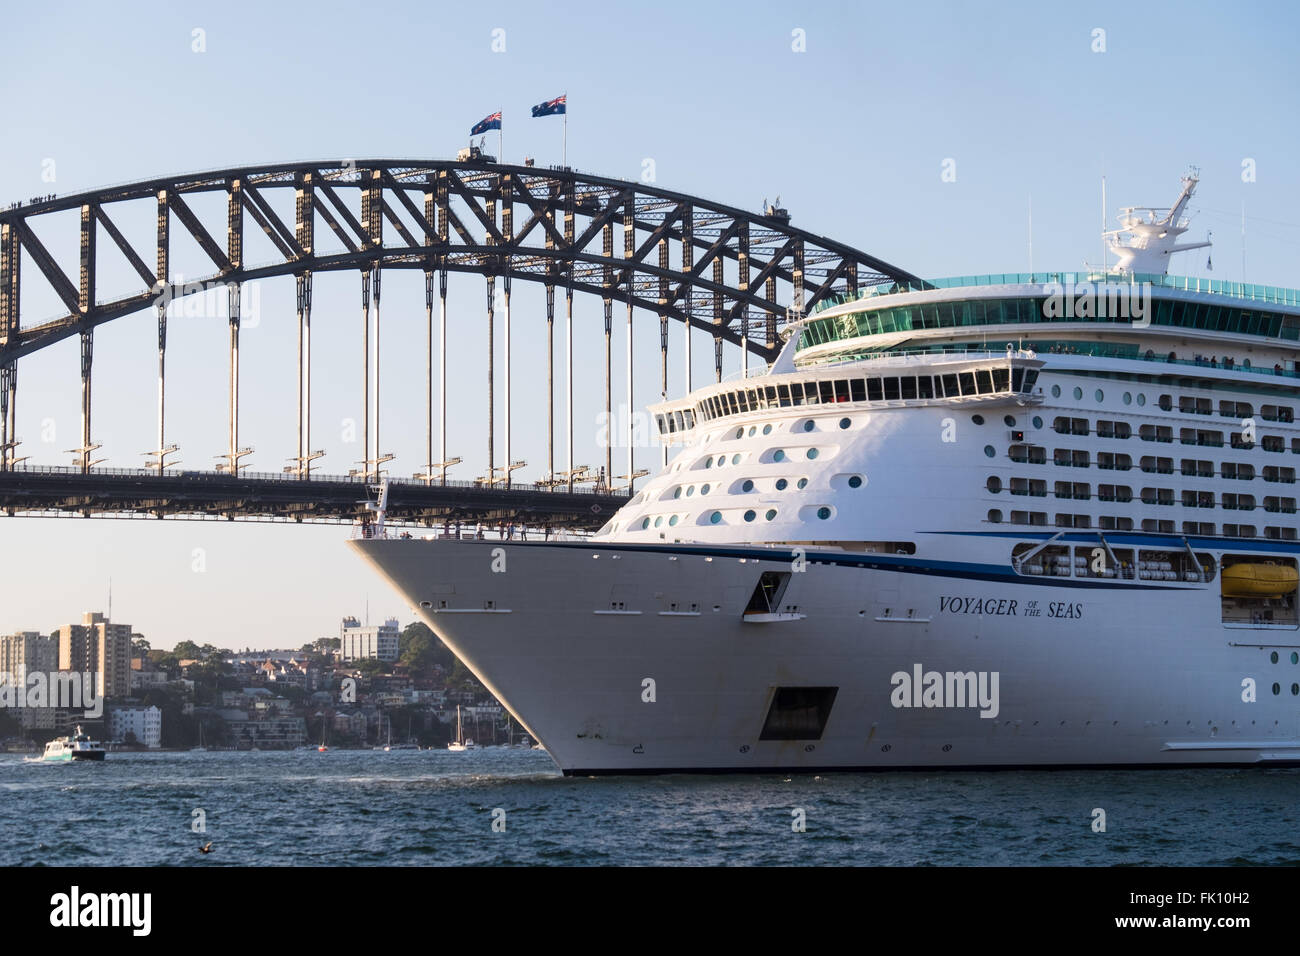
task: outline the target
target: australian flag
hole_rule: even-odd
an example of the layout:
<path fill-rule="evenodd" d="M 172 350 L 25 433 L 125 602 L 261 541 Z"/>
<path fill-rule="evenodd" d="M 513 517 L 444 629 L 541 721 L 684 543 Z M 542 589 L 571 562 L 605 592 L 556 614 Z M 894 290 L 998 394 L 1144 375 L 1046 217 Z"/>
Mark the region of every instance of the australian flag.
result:
<path fill-rule="evenodd" d="M 552 115 L 566 114 L 566 103 L 567 95 L 563 95 L 550 101 L 544 102 L 531 108 L 532 117 L 537 118 Z"/>
<path fill-rule="evenodd" d="M 470 134 L 471 136 L 483 134 L 490 130 L 500 130 L 502 127 L 502 112 L 498 111 L 486 117 L 471 128 Z"/>

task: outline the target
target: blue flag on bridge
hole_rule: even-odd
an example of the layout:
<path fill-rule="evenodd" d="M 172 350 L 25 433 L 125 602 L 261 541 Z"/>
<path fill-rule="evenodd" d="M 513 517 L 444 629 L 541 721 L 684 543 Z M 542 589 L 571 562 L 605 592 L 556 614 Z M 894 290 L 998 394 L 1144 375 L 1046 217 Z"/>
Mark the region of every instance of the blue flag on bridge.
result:
<path fill-rule="evenodd" d="M 502 111 L 497 111 L 474 125 L 471 129 L 470 134 L 471 136 L 483 134 L 490 130 L 501 130 L 502 126 Z"/>
<path fill-rule="evenodd" d="M 541 103 L 531 108 L 532 117 L 537 118 L 552 115 L 559 115 L 566 114 L 566 106 L 567 94 L 551 100 Z"/>

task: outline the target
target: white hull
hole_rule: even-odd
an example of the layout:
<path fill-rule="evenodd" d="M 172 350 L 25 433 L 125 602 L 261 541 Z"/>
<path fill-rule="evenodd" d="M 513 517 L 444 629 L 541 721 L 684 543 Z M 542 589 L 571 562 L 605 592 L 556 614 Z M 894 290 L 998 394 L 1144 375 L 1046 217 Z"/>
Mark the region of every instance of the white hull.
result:
<path fill-rule="evenodd" d="M 1032 581 L 1011 571 L 1005 537 L 963 546 L 965 563 L 839 552 L 809 552 L 806 572 L 793 574 L 782 603 L 794 611 L 746 622 L 743 613 L 761 571 L 790 571 L 789 549 L 737 546 L 549 544 L 434 540 L 364 540 L 352 542 L 568 773 L 1011 767 L 1240 765 L 1300 762 L 1300 699 L 1290 691 L 1300 672 L 1289 656 L 1300 643 L 1295 628 L 1226 628 L 1220 621 L 1218 585 Z M 925 671 L 997 673 L 997 713 L 984 718 L 976 706 L 894 706 L 895 676 L 918 665 Z M 779 687 L 837 688 L 821 732 L 812 739 L 759 739 Z M 491 571 L 496 547 L 506 551 L 506 573 Z M 1245 677 L 1257 684 L 1257 702 L 1242 701 Z M 644 700 L 646 678 L 654 681 L 654 702 Z M 1035 601 L 1040 615 L 1024 615 Z"/>

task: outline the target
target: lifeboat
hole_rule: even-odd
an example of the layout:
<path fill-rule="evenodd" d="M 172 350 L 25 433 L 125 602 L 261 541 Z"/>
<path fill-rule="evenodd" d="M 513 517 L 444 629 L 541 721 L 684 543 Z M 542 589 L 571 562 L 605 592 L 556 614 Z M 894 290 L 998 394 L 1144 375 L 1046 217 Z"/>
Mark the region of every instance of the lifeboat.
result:
<path fill-rule="evenodd" d="M 1224 569 L 1222 573 L 1222 592 L 1224 596 L 1250 598 L 1276 598 L 1296 591 L 1298 580 L 1296 567 L 1271 563 L 1241 562 Z"/>

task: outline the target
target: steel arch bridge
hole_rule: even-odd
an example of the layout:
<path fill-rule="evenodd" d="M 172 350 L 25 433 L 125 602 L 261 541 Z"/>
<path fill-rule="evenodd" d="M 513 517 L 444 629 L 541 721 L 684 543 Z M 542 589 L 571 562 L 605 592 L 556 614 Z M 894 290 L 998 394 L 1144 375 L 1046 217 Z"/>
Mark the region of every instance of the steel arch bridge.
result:
<path fill-rule="evenodd" d="M 724 342 L 767 360 L 776 355 L 779 325 L 831 296 L 875 285 L 918 281 L 915 276 L 857 249 L 791 226 L 789 215 L 776 206 L 754 213 L 646 184 L 589 175 L 571 168 L 504 165 L 478 154 L 469 160 L 353 160 L 240 167 L 158 179 L 15 204 L 0 212 L 0 472 L 18 467 L 16 417 L 19 359 L 75 335 L 81 344 L 81 446 L 74 450 L 81 473 L 93 470 L 91 408 L 94 330 L 113 319 L 154 308 L 158 327 L 158 443 L 152 468 L 164 475 L 171 452 L 164 426 L 168 303 L 224 285 L 228 299 L 230 365 L 228 450 L 218 470 L 240 475 L 239 410 L 240 290 L 244 283 L 293 276 L 297 291 L 298 448 L 287 471 L 304 480 L 312 478 L 311 397 L 311 318 L 313 273 L 352 270 L 359 273 L 364 336 L 361 344 L 363 481 L 377 477 L 387 457 L 379 453 L 378 352 L 382 273 L 391 269 L 423 270 L 428 338 L 426 460 L 416 479 L 446 485 L 446 443 L 446 294 L 449 273 L 474 273 L 486 279 L 488 328 L 488 472 L 484 487 L 511 484 L 510 289 L 514 279 L 545 285 L 548 383 L 546 488 L 594 478 L 572 464 L 572 303 L 575 292 L 602 298 L 604 307 L 606 414 L 611 411 L 611 336 L 614 302 L 625 304 L 629 331 L 637 308 L 660 321 L 660 376 L 667 390 L 668 330 L 671 320 L 712 335 L 716 376 L 721 379 Z M 567 470 L 555 471 L 554 323 L 556 289 L 566 297 Z M 495 458 L 494 311 L 504 306 L 504 465 Z M 25 274 L 46 283 L 67 313 L 26 325 L 21 310 Z M 95 278 L 102 252 L 116 252 L 140 281 L 136 290 L 103 298 Z M 182 282 L 171 267 L 173 230 L 190 237 L 212 265 L 209 275 Z M 157 222 L 154 242 L 132 243 L 113 218 L 130 206 Z M 261 231 L 277 253 L 273 261 L 249 263 L 245 255 L 245 231 Z M 440 346 L 441 422 L 435 430 L 434 371 L 435 303 Z M 195 210 L 200 196 L 224 198 L 225 223 Z M 626 368 L 629 406 L 634 368 L 630 333 Z M 613 461 L 607 444 L 602 481 L 613 483 Z M 629 489 L 636 476 L 630 441 L 626 477 Z M 69 210 L 79 212 L 79 231 L 68 230 Z M 61 259 L 50 247 L 76 250 Z M 57 245 L 48 238 L 57 228 L 64 234 Z M 689 389 L 690 334 L 685 345 Z"/>

